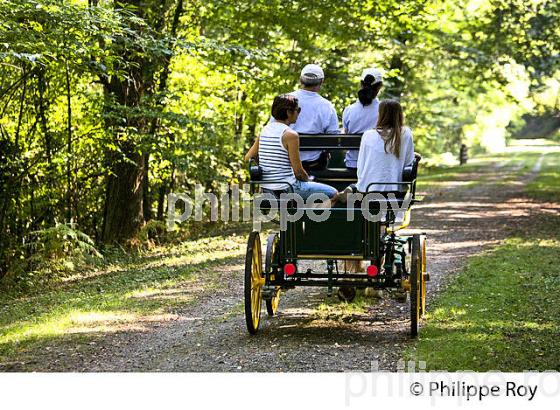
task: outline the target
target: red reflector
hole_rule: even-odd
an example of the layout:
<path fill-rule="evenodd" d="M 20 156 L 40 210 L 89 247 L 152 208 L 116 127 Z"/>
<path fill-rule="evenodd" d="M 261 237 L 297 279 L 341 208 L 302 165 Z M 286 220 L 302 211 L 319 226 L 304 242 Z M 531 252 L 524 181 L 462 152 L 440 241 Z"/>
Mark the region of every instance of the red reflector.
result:
<path fill-rule="evenodd" d="M 369 265 L 367 268 L 367 275 L 373 277 L 377 275 L 378 274 L 378 270 L 377 266 L 373 265 Z"/>
<path fill-rule="evenodd" d="M 288 275 L 293 275 L 296 271 L 296 267 L 294 264 L 290 263 L 289 263 L 284 266 L 284 273 Z"/>

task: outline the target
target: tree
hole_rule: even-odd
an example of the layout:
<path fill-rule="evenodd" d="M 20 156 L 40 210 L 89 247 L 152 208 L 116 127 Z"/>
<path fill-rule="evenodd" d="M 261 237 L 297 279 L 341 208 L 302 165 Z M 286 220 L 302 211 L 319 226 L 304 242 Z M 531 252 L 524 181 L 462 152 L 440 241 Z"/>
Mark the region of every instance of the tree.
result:
<path fill-rule="evenodd" d="M 159 93 L 165 92 L 169 66 L 169 57 L 172 52 L 168 47 L 172 40 L 166 34 L 175 32 L 183 6 L 183 0 L 155 1 L 140 4 L 140 0 L 127 0 L 115 4 L 138 18 L 133 20 L 132 28 L 135 37 L 138 32 L 145 36 L 134 39 L 116 38 L 110 47 L 111 53 L 120 56 L 126 62 L 121 74 L 101 77 L 104 87 L 105 98 L 106 126 L 112 130 L 113 142 L 117 149 L 108 153 L 108 170 L 103 232 L 103 241 L 108 242 L 120 241 L 134 237 L 144 221 L 144 216 L 151 216 L 143 207 L 150 207 L 150 203 L 146 199 L 148 186 L 149 149 L 141 137 L 155 133 L 157 118 L 149 119 L 143 110 L 153 104 L 153 99 L 157 89 L 157 75 L 159 75 Z M 173 20 L 169 30 L 168 20 Z"/>

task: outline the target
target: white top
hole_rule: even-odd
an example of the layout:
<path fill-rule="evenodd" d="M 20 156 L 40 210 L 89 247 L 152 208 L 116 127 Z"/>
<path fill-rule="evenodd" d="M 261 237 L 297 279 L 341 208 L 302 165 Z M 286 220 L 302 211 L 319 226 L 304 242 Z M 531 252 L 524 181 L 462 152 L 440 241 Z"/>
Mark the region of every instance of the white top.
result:
<path fill-rule="evenodd" d="M 259 164 L 263 172 L 262 181 L 284 181 L 293 185 L 296 181 L 289 157 L 288 152 L 282 142 L 283 135 L 287 129 L 289 129 L 288 125 L 273 120 L 266 125 L 262 130 L 259 139 Z M 289 187 L 285 184 L 271 184 L 262 184 L 263 188 L 274 190 L 285 189 Z"/>
<path fill-rule="evenodd" d="M 380 134 L 375 130 L 368 130 L 363 134 L 359 151 L 357 166 L 357 174 L 358 180 L 357 187 L 360 192 L 365 192 L 369 184 L 373 182 L 402 182 L 402 176 L 403 168 L 413 162 L 414 158 L 414 147 L 411 130 L 404 126 L 401 137 L 400 156 L 398 159 L 393 153 L 386 153 L 384 147 L 384 142 Z M 389 184 L 376 184 L 369 187 L 369 191 L 400 191 L 404 190 L 402 186 Z"/>
<path fill-rule="evenodd" d="M 298 98 L 299 106 L 301 107 L 301 111 L 295 124 L 292 124 L 291 128 L 301 134 L 340 134 L 338 119 L 335 108 L 332 103 L 317 93 L 311 91 L 300 89 L 289 94 Z M 321 150 L 316 151 L 300 151 L 300 157 L 302 161 L 316 161 L 320 156 Z"/>
<path fill-rule="evenodd" d="M 343 113 L 343 126 L 348 134 L 360 134 L 368 130 L 373 129 L 377 125 L 379 106 L 379 101 L 376 97 L 369 106 L 365 106 L 358 100 L 353 104 L 346 107 Z M 345 161 L 345 166 L 352 168 L 357 168 L 358 150 L 350 150 L 346 152 Z"/>

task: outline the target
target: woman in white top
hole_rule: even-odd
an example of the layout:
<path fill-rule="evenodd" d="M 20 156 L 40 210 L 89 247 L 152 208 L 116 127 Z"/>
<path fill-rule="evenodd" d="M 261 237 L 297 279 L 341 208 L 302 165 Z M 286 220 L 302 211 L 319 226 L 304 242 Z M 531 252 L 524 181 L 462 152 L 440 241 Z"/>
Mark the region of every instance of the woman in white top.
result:
<path fill-rule="evenodd" d="M 412 164 L 414 157 L 414 147 L 411 130 L 404 126 L 404 116 L 400 103 L 395 100 L 385 100 L 380 103 L 379 110 L 379 116 L 376 128 L 366 131 L 362 137 L 357 164 L 357 189 L 361 192 L 372 191 L 381 192 L 400 191 L 404 190 L 402 185 L 390 184 L 390 182 L 402 182 L 402 175 L 404 167 Z M 380 183 L 369 186 L 374 182 Z"/>
<path fill-rule="evenodd" d="M 358 101 L 346 107 L 343 112 L 343 133 L 352 134 L 360 134 L 376 126 L 378 119 L 379 101 L 377 97 L 382 87 L 382 75 L 380 71 L 374 68 L 364 69 L 361 78 L 361 88 L 358 92 Z M 356 170 L 359 150 L 350 150 L 346 152 L 345 161 L 345 165 L 350 170 Z"/>
<path fill-rule="evenodd" d="M 295 123 L 301 110 L 298 104 L 298 99 L 291 95 L 286 94 L 275 97 L 272 107 L 272 119 L 263 129 L 253 145 L 245 156 L 245 161 L 258 156 L 260 165 L 263 171 L 262 180 L 272 182 L 262 185 L 264 192 L 268 191 L 277 194 L 284 192 L 291 192 L 290 187 L 305 200 L 313 193 L 323 193 L 334 203 L 339 195 L 336 189 L 328 185 L 310 181 L 307 173 L 304 169 L 299 155 L 299 136 L 297 132 L 291 129 L 289 125 Z"/>
<path fill-rule="evenodd" d="M 414 148 L 411 130 L 403 125 L 404 119 L 402 108 L 399 102 L 395 100 L 383 100 L 379 106 L 379 118 L 375 129 L 371 129 L 363 133 L 357 163 L 357 191 L 362 192 L 395 192 L 397 197 L 404 195 L 402 186 L 388 183 L 392 182 L 402 182 L 402 175 L 404 167 L 411 164 L 414 159 Z M 339 288 L 338 295 L 343 300 L 351 300 L 356 292 L 349 288 Z M 345 269 L 350 272 L 357 272 L 362 270 L 361 263 L 357 261 L 345 262 Z M 345 201 L 346 195 L 354 191 L 354 187 L 350 186 L 343 191 L 340 198 Z M 371 185 L 374 181 L 380 183 Z"/>

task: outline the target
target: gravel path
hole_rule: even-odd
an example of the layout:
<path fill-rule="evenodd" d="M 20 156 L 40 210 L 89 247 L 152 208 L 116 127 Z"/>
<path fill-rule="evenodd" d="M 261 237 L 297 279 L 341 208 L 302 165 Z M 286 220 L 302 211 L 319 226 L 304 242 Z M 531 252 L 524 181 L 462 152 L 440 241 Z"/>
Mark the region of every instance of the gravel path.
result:
<path fill-rule="evenodd" d="M 251 337 L 246 331 L 243 313 L 243 260 L 239 261 L 217 273 L 223 278 L 223 287 L 206 291 L 194 288 L 198 300 L 162 319 L 141 324 L 135 329 L 100 335 L 87 345 L 58 343 L 26 364 L 25 370 L 60 371 L 312 371 L 326 372 L 356 370 L 369 371 L 376 360 L 381 370 L 397 370 L 404 349 L 409 343 L 408 304 L 400 304 L 387 297 L 372 300 L 367 313 L 323 315 L 317 307 L 326 300 L 326 289 L 298 288 L 282 294 L 278 316 L 269 319 L 264 311 L 259 335 Z M 551 203 L 546 207 L 523 196 L 524 185 L 535 175 L 535 169 L 500 189 L 496 184 L 512 173 L 512 167 L 495 165 L 485 168 L 481 173 L 461 174 L 461 180 L 441 190 L 427 192 L 426 201 L 415 208 L 411 226 L 428 234 L 428 270 L 432 279 L 428 284 L 428 310 L 430 297 L 439 292 L 470 256 L 496 244 L 534 216 L 548 212 L 559 212 Z M 481 179 L 485 181 L 469 189 L 465 188 L 464 181 Z"/>

